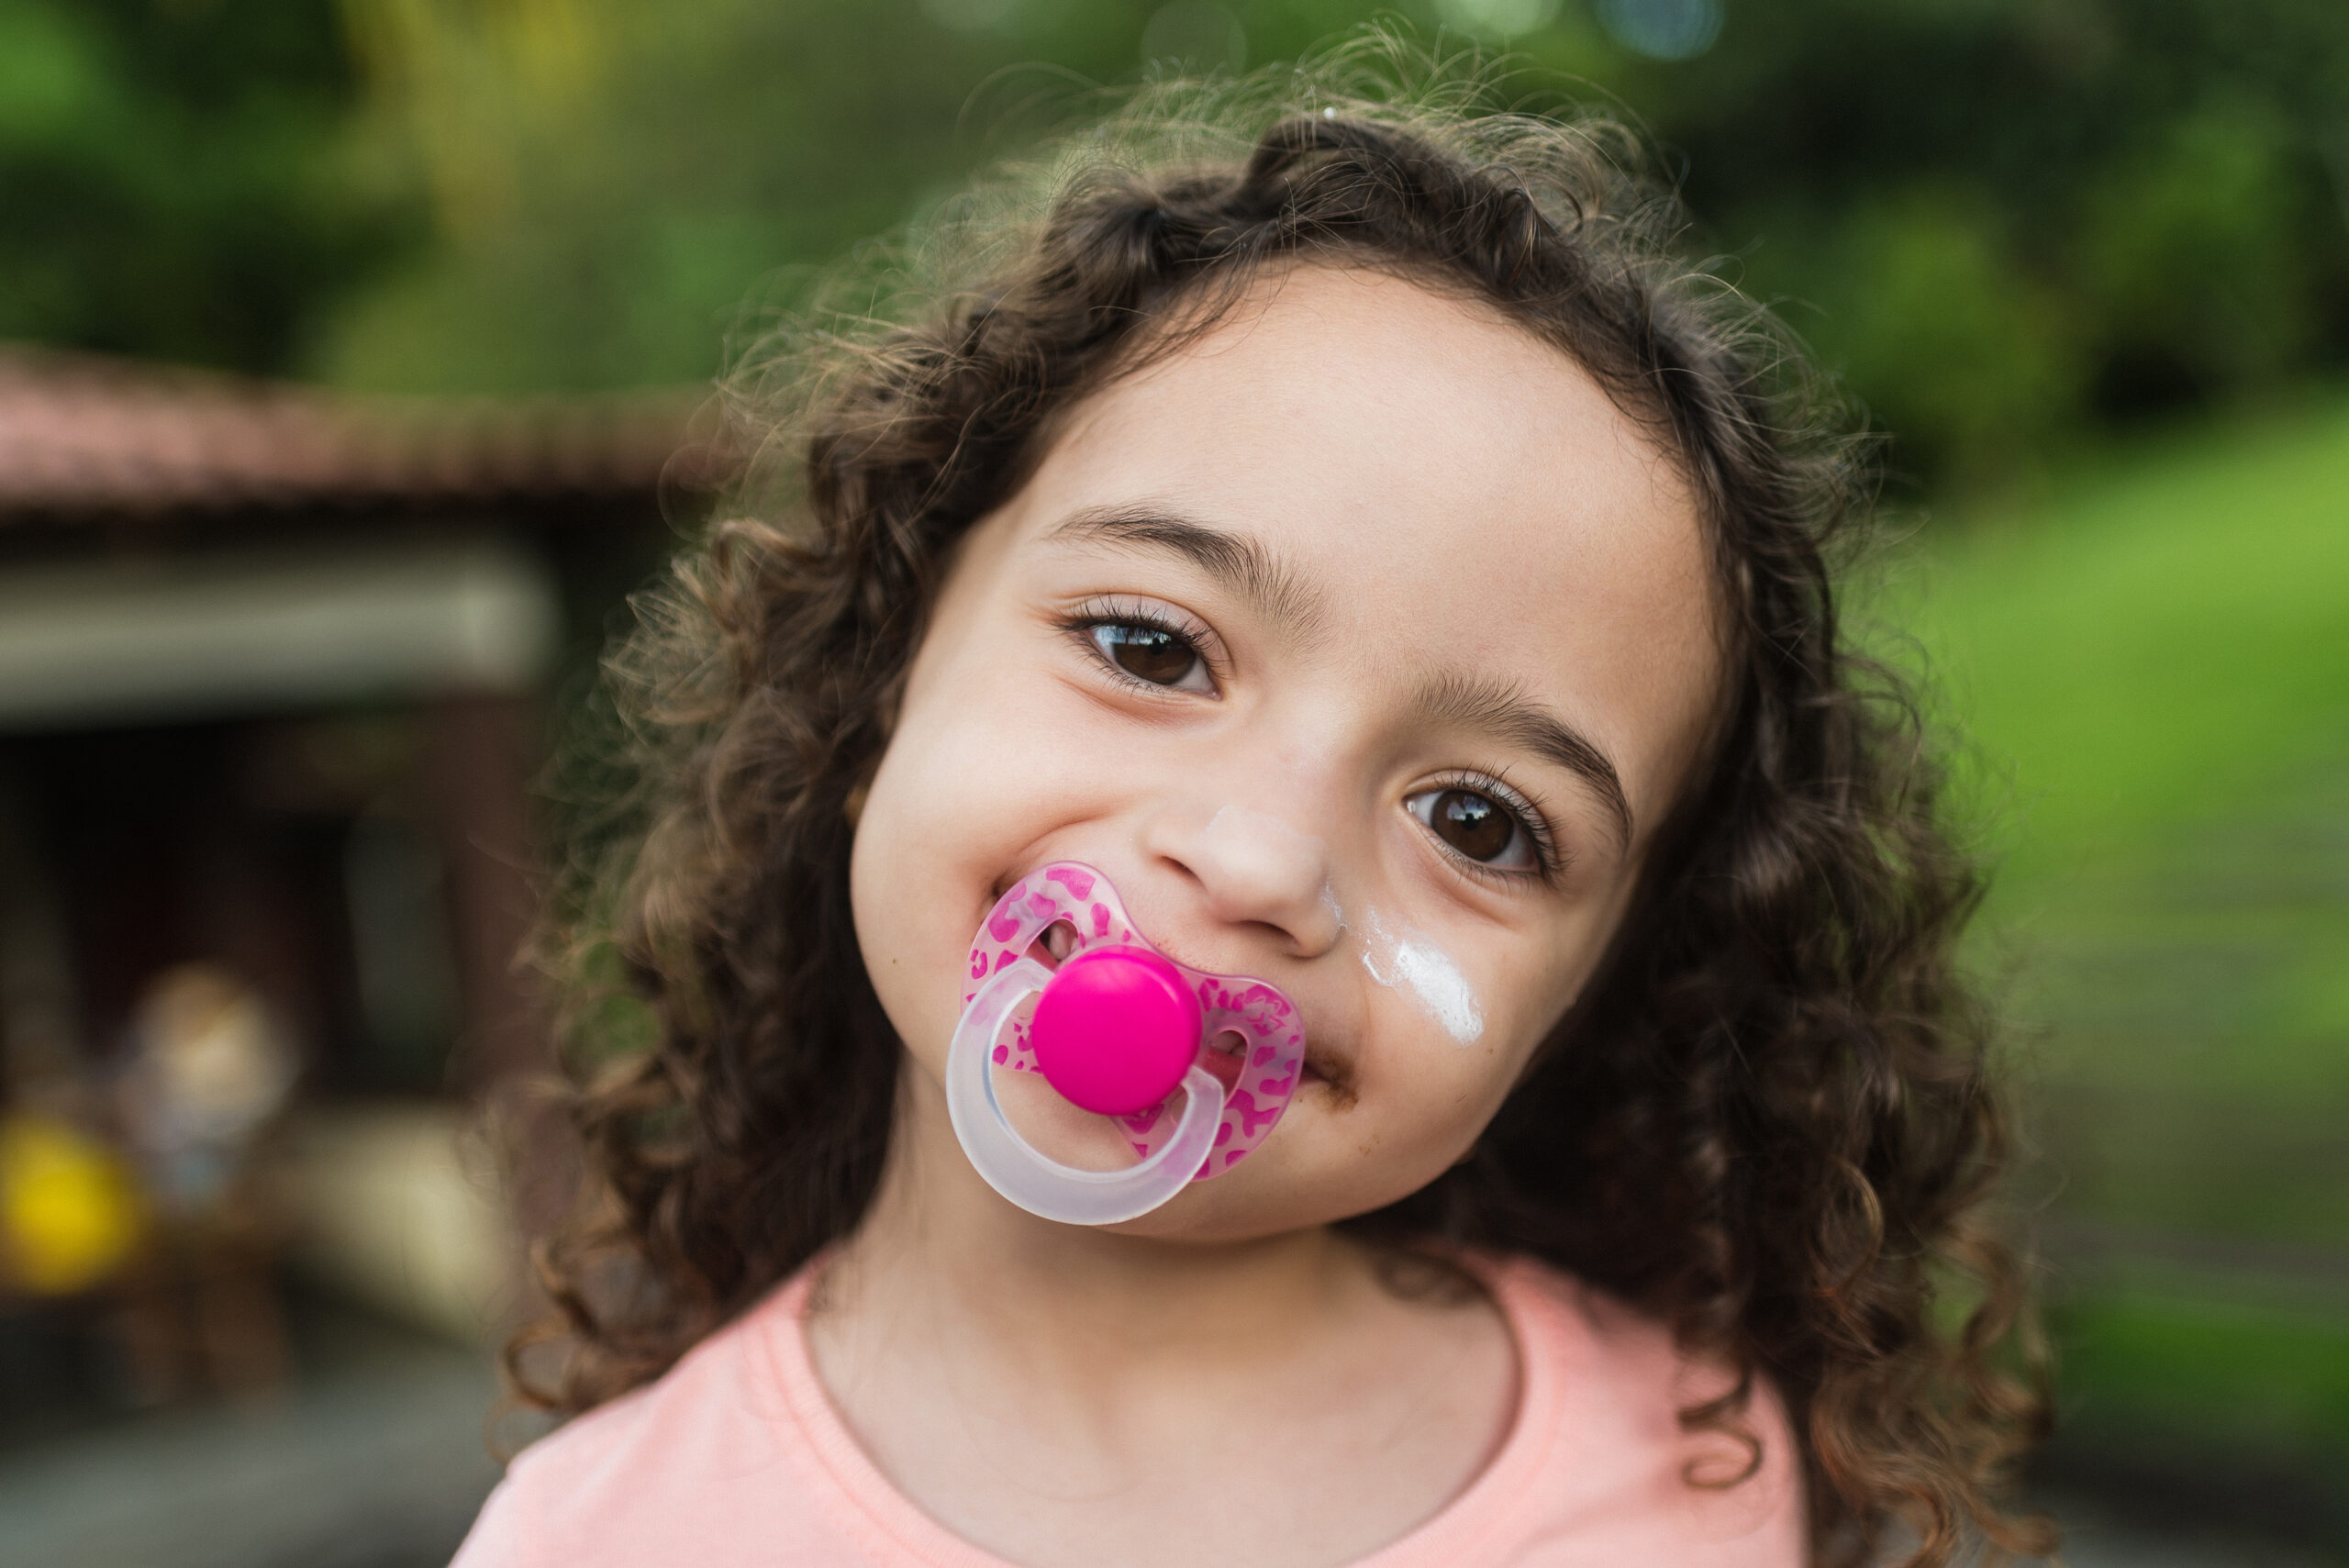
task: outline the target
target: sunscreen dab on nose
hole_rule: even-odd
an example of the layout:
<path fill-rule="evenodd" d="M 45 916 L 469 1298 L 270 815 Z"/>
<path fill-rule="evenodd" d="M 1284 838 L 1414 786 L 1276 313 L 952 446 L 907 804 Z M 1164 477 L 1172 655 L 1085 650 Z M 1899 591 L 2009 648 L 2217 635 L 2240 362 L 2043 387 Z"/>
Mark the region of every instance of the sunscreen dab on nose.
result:
<path fill-rule="evenodd" d="M 1377 984 L 1410 993 L 1418 1005 L 1443 1028 L 1456 1044 L 1465 1047 L 1480 1038 L 1485 1025 L 1480 1005 L 1465 976 L 1453 961 L 1417 929 L 1398 920 L 1392 929 L 1374 907 L 1366 913 L 1361 956 L 1364 968 Z"/>
<path fill-rule="evenodd" d="M 1304 1032 L 1295 1006 L 1278 989 L 1256 979 L 1194 971 L 1163 956 L 1138 934 L 1108 879 L 1088 865 L 1057 862 L 1023 879 L 1003 895 L 974 938 L 959 1022 L 949 1049 L 945 1088 L 953 1130 L 975 1170 L 1006 1198 L 1041 1217 L 1067 1223 L 1107 1224 L 1135 1218 L 1164 1204 L 1193 1181 L 1222 1174 L 1255 1148 L 1279 1121 L 1302 1075 Z M 996 1068 L 1039 1073 L 1071 1106 L 1114 1120 L 1140 1160 L 1126 1170 L 1093 1171 L 1066 1166 L 1039 1152 L 1013 1129 L 995 1092 Z M 1056 925 L 1072 933 L 1054 970 L 1029 956 L 1033 943 Z M 1241 1041 L 1235 1056 L 1209 1062 L 1210 1043 L 1228 1035 Z"/>

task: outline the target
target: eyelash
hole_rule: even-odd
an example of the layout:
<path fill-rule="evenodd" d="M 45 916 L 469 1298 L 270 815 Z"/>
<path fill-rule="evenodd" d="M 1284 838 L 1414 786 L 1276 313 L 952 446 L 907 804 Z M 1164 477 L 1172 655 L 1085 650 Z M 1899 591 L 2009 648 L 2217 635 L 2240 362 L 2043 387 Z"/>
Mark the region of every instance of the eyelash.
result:
<path fill-rule="evenodd" d="M 1130 673 L 1103 654 L 1091 634 L 1103 626 L 1134 627 L 1178 639 L 1198 658 L 1219 692 L 1224 681 L 1224 669 L 1208 645 L 1212 635 L 1204 628 L 1139 602 L 1103 598 L 1087 600 L 1059 624 L 1097 668 L 1122 686 L 1161 697 L 1181 694 Z M 1468 875 L 1498 886 L 1531 878 L 1549 883 L 1563 870 L 1564 859 L 1545 816 L 1531 798 L 1500 777 L 1469 772 L 1439 776 L 1423 788 L 1466 790 L 1492 799 L 1507 809 L 1531 846 L 1535 863 L 1529 871 L 1498 868 L 1473 861 L 1436 838 L 1437 849 Z"/>
<path fill-rule="evenodd" d="M 1162 697 L 1192 695 L 1139 678 L 1105 656 L 1090 634 L 1104 626 L 1133 627 L 1177 639 L 1198 659 L 1219 694 L 1225 680 L 1224 666 L 1210 647 L 1213 634 L 1201 623 L 1185 621 L 1158 607 L 1137 602 L 1102 598 L 1086 600 L 1059 624 L 1060 629 L 1070 635 L 1096 665 L 1122 686 Z"/>
<path fill-rule="evenodd" d="M 1507 809 L 1531 847 L 1534 863 L 1530 869 L 1515 870 L 1472 861 L 1431 833 L 1428 834 L 1439 850 L 1470 876 L 1501 886 L 1532 878 L 1545 883 L 1554 880 L 1564 869 L 1564 858 L 1542 810 L 1528 796 L 1499 776 L 1472 773 L 1441 775 L 1411 792 L 1415 795 L 1424 790 L 1464 790 L 1485 796 Z"/>

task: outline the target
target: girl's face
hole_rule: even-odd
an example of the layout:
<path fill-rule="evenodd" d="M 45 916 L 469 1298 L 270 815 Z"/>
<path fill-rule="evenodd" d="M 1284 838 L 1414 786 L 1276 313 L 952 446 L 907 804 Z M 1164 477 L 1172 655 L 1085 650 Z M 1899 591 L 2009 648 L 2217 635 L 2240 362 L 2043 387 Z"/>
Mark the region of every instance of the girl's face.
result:
<path fill-rule="evenodd" d="M 1627 905 L 1644 848 L 1702 743 L 1720 662 L 1709 549 L 1678 470 L 1575 363 L 1486 308 L 1386 274 L 1304 264 L 1268 283 L 1198 340 L 1076 406 L 1020 491 L 969 533 L 942 591 L 858 827 L 852 881 L 859 941 L 874 984 L 913 1062 L 902 1140 L 952 1141 L 941 1084 L 973 933 L 1003 890 L 1047 861 L 1087 861 L 1111 877 L 1142 933 L 1184 964 L 1271 980 L 1298 1005 L 1308 1037 L 1308 1075 L 1279 1127 L 1246 1161 L 1124 1229 L 1145 1234 L 1239 1240 L 1358 1214 L 1410 1193 L 1464 1157 L 1586 981 Z"/>

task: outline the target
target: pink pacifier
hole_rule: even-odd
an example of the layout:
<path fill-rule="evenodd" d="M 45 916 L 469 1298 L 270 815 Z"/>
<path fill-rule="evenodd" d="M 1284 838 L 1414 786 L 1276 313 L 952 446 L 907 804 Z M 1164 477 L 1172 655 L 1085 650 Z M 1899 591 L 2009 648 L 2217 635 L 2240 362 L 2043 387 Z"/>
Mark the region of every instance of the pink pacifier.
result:
<path fill-rule="evenodd" d="M 1070 1224 L 1106 1224 L 1134 1218 L 1162 1206 L 1191 1182 L 1221 1174 L 1258 1145 L 1278 1121 L 1301 1076 L 1305 1038 L 1295 1007 L 1279 990 L 1259 980 L 1197 972 L 1163 957 L 1138 935 L 1107 877 L 1082 863 L 1054 862 L 1021 880 L 1000 899 L 973 940 L 962 1016 L 951 1045 L 945 1082 L 952 1126 L 973 1167 L 1007 1199 L 1041 1217 Z M 1140 1162 L 1123 1170 L 1096 1171 L 1070 1167 L 1038 1151 L 1012 1127 L 996 1095 L 993 1074 L 998 1065 L 1038 1073 L 1070 1105 L 1113 1120 Z M 1069 954 L 1054 972 L 1028 955 L 1033 942 L 1057 922 L 1074 932 Z M 1229 1034 L 1240 1040 L 1237 1052 L 1218 1051 L 1212 1043 Z"/>

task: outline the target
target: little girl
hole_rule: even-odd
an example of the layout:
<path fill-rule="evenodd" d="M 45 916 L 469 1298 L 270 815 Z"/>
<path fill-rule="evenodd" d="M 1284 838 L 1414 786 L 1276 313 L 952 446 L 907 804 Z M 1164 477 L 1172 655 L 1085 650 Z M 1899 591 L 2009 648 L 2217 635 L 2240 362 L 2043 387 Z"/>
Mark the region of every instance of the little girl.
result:
<path fill-rule="evenodd" d="M 814 332 L 737 389 L 766 467 L 641 617 L 615 673 L 651 804 L 563 933 L 588 974 L 619 958 L 633 1002 L 582 989 L 579 1091 L 591 1201 L 542 1256 L 558 1320 L 517 1351 L 524 1392 L 571 1422 L 517 1459 L 459 1563 L 1321 1568 L 1916 1562 L 2043 1544 L 1991 1498 L 2038 1406 L 2003 1373 L 2020 1276 L 1976 1215 L 2001 1161 L 2000 1121 L 1949 948 L 1974 898 L 1897 687 L 1840 640 L 1829 575 L 1854 467 L 1756 312 L 1665 249 L 1677 217 L 1606 129 L 1341 96 L 1323 69 L 1168 114 L 1162 95 L 937 222 L 892 314 Z"/>

